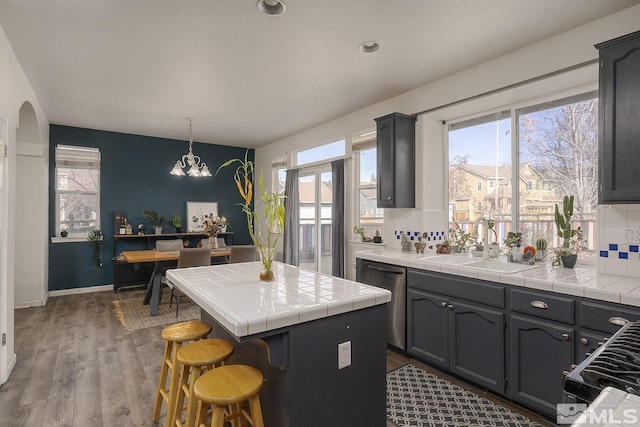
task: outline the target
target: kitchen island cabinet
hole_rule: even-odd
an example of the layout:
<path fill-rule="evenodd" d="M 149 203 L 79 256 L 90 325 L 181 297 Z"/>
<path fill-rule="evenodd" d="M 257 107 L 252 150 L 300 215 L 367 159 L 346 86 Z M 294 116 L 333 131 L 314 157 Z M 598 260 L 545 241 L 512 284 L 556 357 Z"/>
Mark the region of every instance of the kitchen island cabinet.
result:
<path fill-rule="evenodd" d="M 274 262 L 275 281 L 265 283 L 258 280 L 261 262 L 251 262 L 171 270 L 167 272 L 167 279 L 202 308 L 202 319 L 213 325 L 211 336 L 228 339 L 234 343 L 235 350 L 230 363 L 244 363 L 258 368 L 266 378 L 260 396 L 266 427 L 292 427 L 361 426 L 384 427 L 386 422 L 386 304 L 391 298 L 391 291 Z M 339 369 L 339 363 L 343 358 L 337 350 L 340 343 L 350 343 L 350 365 Z"/>
<path fill-rule="evenodd" d="M 640 120 L 640 102 L 640 31 L 596 45 L 600 56 L 599 95 L 599 203 L 640 203 L 640 183 L 637 178 L 637 160 L 640 156 Z"/>

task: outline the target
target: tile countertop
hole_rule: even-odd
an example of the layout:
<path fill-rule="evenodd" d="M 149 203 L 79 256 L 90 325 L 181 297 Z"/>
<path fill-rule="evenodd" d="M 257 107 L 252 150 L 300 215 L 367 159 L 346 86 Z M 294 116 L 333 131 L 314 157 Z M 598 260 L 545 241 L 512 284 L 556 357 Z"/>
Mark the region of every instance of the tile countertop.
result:
<path fill-rule="evenodd" d="M 273 263 L 275 282 L 259 282 L 260 262 L 226 264 L 210 266 L 168 270 L 167 275 L 168 280 L 184 293 L 236 337 L 242 337 L 386 303 L 391 300 L 391 291 L 307 270 L 277 262 Z"/>
<path fill-rule="evenodd" d="M 552 267 L 550 262 L 536 263 L 538 267 L 520 272 L 504 274 L 467 267 L 460 265 L 442 264 L 437 262 L 437 254 L 433 253 L 416 254 L 415 251 L 405 252 L 398 249 L 356 251 L 356 258 L 365 259 L 420 269 L 440 272 L 535 289 L 623 304 L 640 307 L 640 278 L 635 278 L 600 274 L 596 272 L 595 266 L 578 266 L 573 269 L 568 269 L 560 266 Z M 436 257 L 430 259 L 426 257 Z"/>

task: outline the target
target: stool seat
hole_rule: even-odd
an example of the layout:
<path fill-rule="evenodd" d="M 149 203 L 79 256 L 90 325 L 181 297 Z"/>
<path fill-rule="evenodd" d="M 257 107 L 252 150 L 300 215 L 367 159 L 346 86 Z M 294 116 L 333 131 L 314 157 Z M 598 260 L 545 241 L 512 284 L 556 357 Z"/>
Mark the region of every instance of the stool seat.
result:
<path fill-rule="evenodd" d="M 178 361 L 183 365 L 194 366 L 199 366 L 199 367 L 216 364 L 229 358 L 233 353 L 235 349 L 234 345 L 228 341 L 223 339 L 206 339 L 194 342 L 182 347 L 177 354 Z"/>
<path fill-rule="evenodd" d="M 212 329 L 211 325 L 204 322 L 192 320 L 194 321 L 187 321 L 178 323 L 165 327 L 162 332 L 162 338 L 167 341 L 180 342 L 190 341 L 201 338 L 209 334 Z"/>
<path fill-rule="evenodd" d="M 257 394 L 263 385 L 263 376 L 260 371 L 250 366 L 242 365 L 227 365 L 215 369 L 204 374 L 196 381 L 194 389 L 195 395 L 204 402 L 218 406 L 225 406 L 248 400 L 246 399 Z"/>
<path fill-rule="evenodd" d="M 203 339 L 205 340 L 196 341 L 182 347 L 177 353 L 177 360 L 181 367 L 180 382 L 173 412 L 173 417 L 175 421 L 175 426 L 193 426 L 196 421 L 197 411 L 197 399 L 194 393 L 194 386 L 204 370 L 210 370 L 222 366 L 233 353 L 235 349 L 234 345 L 229 341 L 222 339 Z M 186 410 L 184 421 L 182 419 L 182 412 Z M 186 397 L 187 403 L 186 408 L 184 405 Z"/>

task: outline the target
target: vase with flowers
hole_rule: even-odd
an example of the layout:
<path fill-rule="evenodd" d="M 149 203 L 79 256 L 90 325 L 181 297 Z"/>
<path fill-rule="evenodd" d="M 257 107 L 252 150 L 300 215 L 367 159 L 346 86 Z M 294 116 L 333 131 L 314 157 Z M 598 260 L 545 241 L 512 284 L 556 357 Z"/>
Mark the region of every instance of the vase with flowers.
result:
<path fill-rule="evenodd" d="M 217 236 L 220 231 L 221 227 L 221 217 L 213 214 L 212 212 L 208 214 L 204 214 L 201 219 L 203 232 L 207 233 L 209 240 L 209 248 L 217 248 L 218 246 Z"/>
<path fill-rule="evenodd" d="M 266 191 L 264 187 L 263 173 L 261 172 L 258 178 L 258 192 L 262 206 L 261 217 L 251 205 L 253 197 L 254 162 L 248 159 L 248 150 L 243 159 L 236 158 L 227 161 L 220 166 L 216 174 L 223 168 L 238 163 L 234 176 L 234 180 L 243 201 L 240 205 L 247 218 L 247 226 L 250 237 L 260 253 L 261 263 L 260 281 L 274 281 L 273 261 L 279 236 L 283 232 L 285 211 L 283 199 L 276 193 Z"/>

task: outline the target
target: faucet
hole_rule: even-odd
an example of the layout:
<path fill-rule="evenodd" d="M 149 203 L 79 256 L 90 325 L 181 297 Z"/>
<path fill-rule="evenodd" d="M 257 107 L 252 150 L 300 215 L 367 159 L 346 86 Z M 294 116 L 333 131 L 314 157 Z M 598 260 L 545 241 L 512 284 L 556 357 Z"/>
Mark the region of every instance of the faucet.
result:
<path fill-rule="evenodd" d="M 481 222 L 483 225 L 483 235 L 484 233 L 483 240 L 484 240 L 483 245 L 483 259 L 490 259 L 489 250 L 489 231 L 488 222 L 485 217 L 481 216 L 475 222 L 475 226 L 476 230 L 478 226 Z"/>

